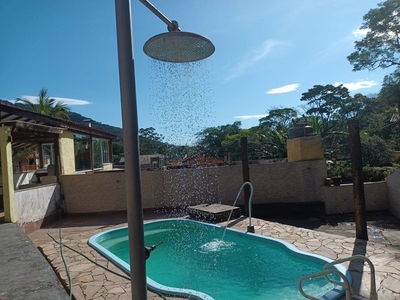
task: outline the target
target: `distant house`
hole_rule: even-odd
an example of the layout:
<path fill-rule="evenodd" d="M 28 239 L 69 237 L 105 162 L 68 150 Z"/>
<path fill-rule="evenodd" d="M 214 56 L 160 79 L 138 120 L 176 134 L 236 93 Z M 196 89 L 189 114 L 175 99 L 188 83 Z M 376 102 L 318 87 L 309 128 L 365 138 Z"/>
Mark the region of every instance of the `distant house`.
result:
<path fill-rule="evenodd" d="M 205 156 L 205 154 L 199 154 L 191 157 L 185 158 L 182 161 L 182 165 L 188 167 L 198 167 L 215 166 L 219 166 L 224 164 L 224 160 L 218 158 L 210 157 Z"/>
<path fill-rule="evenodd" d="M 151 155 L 140 155 L 140 163 L 141 169 L 159 169 L 167 165 L 167 156 L 159 154 L 155 154 Z M 125 159 L 126 158 L 122 157 L 119 162 L 122 165 L 126 164 L 125 163 Z"/>
<path fill-rule="evenodd" d="M 142 169 L 159 169 L 167 164 L 167 156 L 159 154 L 155 154 L 151 155 L 140 155 L 140 164 Z"/>
<path fill-rule="evenodd" d="M 186 157 L 181 160 L 173 160 L 169 159 L 166 155 L 156 154 L 151 155 L 140 155 L 140 163 L 141 169 L 170 169 L 200 167 L 204 167 L 217 166 L 224 165 L 224 160 L 217 158 L 207 157 L 203 154 L 196 155 L 188 158 Z M 120 160 L 120 164 L 124 165 L 125 161 L 124 156 Z"/>

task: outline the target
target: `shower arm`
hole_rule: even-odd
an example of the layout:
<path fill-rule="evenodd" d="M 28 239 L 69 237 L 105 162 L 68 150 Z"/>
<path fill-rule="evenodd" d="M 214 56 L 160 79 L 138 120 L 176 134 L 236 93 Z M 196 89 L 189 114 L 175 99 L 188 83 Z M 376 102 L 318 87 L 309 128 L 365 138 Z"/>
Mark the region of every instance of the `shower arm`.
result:
<path fill-rule="evenodd" d="M 177 22 L 178 21 L 171 21 L 161 12 L 152 4 L 147 0 L 138 0 L 144 5 L 158 17 L 165 23 L 167 24 L 167 27 L 169 32 L 174 31 L 181 31 Z"/>

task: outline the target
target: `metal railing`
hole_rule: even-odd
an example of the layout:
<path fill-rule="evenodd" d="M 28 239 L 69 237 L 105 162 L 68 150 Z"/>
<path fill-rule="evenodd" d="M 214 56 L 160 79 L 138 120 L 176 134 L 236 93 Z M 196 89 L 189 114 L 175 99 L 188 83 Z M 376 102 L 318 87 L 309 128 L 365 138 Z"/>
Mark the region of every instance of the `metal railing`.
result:
<path fill-rule="evenodd" d="M 304 292 L 302 285 L 302 282 L 305 280 L 312 279 L 318 277 L 325 276 L 327 279 L 329 274 L 333 274 L 337 275 L 343 279 L 343 282 L 338 282 L 339 284 L 340 285 L 345 287 L 346 291 L 346 300 L 351 300 L 352 290 L 349 282 L 347 278 L 344 274 L 339 271 L 335 269 L 329 269 L 331 270 L 326 270 L 316 273 L 308 275 L 303 276 L 299 279 L 298 284 L 298 288 L 300 292 L 305 298 L 313 300 L 320 300 L 320 298 L 315 297 Z M 329 278 L 328 281 L 332 281 Z"/>
<path fill-rule="evenodd" d="M 375 270 L 374 266 L 370 260 L 364 256 L 360 255 L 355 255 L 350 257 L 336 260 L 329 263 L 324 266 L 323 271 L 313 274 L 303 276 L 299 279 L 298 283 L 298 287 L 300 292 L 305 298 L 313 300 L 318 300 L 320 299 L 305 293 L 302 286 L 303 281 L 306 280 L 318 277 L 323 276 L 330 282 L 337 285 L 344 287 L 346 292 L 346 300 L 357 299 L 366 299 L 361 296 L 355 295 L 353 290 L 347 278 L 344 274 L 337 270 L 328 268 L 341 263 L 349 261 L 360 260 L 367 262 L 370 268 L 370 283 L 371 281 L 370 290 L 370 300 L 378 300 L 378 296 L 376 290 L 375 274 Z M 335 274 L 339 276 L 343 281 L 337 281 L 329 278 L 328 275 L 331 274 Z"/>

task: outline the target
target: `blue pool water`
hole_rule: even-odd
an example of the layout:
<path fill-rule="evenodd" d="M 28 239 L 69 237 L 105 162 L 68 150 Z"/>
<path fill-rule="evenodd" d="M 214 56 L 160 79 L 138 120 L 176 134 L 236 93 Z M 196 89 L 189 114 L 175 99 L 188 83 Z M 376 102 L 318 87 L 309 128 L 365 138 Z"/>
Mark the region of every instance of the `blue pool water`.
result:
<path fill-rule="evenodd" d="M 249 233 L 245 233 L 232 229 L 185 219 L 155 221 L 145 224 L 145 244 L 149 246 L 163 242 L 157 249 L 152 252 L 150 257 L 146 262 L 147 283 L 150 289 L 167 295 L 188 296 L 197 299 L 214 299 L 221 300 L 248 299 L 257 300 L 274 299 L 285 300 L 304 299 L 298 290 L 297 285 L 298 279 L 302 276 L 322 271 L 324 265 L 331 261 L 327 258 L 302 252 L 286 242 Z M 120 267 L 129 274 L 128 232 L 126 227 L 103 232 L 94 236 L 89 240 L 89 244 Z M 305 292 L 323 299 L 337 299 L 344 294 L 343 288 L 335 285 L 321 277 L 306 281 L 303 286 Z M 339 265 L 335 268 L 345 274 L 351 280 L 343 266 Z M 340 278 L 330 277 L 339 281 Z"/>

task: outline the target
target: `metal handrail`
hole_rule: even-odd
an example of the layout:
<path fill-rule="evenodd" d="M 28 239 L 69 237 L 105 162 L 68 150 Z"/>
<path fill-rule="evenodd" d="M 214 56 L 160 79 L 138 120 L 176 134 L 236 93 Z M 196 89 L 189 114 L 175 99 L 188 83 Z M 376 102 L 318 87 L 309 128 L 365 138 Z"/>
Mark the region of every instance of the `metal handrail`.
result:
<path fill-rule="evenodd" d="M 322 272 L 312 274 L 303 276 L 299 279 L 298 284 L 298 288 L 300 292 L 305 298 L 313 300 L 320 300 L 320 299 L 305 293 L 302 287 L 302 282 L 307 279 L 310 279 L 318 277 L 323 276 L 330 282 L 340 286 L 345 287 L 346 293 L 346 300 L 357 299 L 365 299 L 362 297 L 354 294 L 354 292 L 350 285 L 349 281 L 345 275 L 339 271 L 335 269 L 327 269 L 333 266 L 344 262 L 358 260 L 362 260 L 368 263 L 370 268 L 371 274 L 371 279 L 370 296 L 370 300 L 378 300 L 378 296 L 376 291 L 375 274 L 375 270 L 374 266 L 370 260 L 364 256 L 360 255 L 355 255 L 353 256 L 336 260 L 326 264 L 325 265 Z M 331 279 L 326 275 L 335 274 L 342 278 L 344 282 Z"/>
<path fill-rule="evenodd" d="M 350 257 L 337 260 L 334 261 L 325 265 L 323 269 L 326 270 L 327 268 L 332 266 L 336 264 L 342 263 L 347 261 L 362 260 L 368 263 L 370 268 L 371 274 L 370 279 L 371 283 L 370 290 L 370 300 L 378 300 L 376 289 L 375 274 L 375 270 L 374 266 L 370 260 L 364 256 L 360 255 L 355 255 Z M 332 283 L 342 285 L 341 282 L 338 282 L 334 280 L 332 280 L 326 276 L 325 276 L 328 281 Z"/>
<path fill-rule="evenodd" d="M 305 298 L 313 300 L 320 300 L 320 298 L 315 297 L 304 292 L 302 285 L 302 281 L 322 276 L 324 276 L 326 279 L 328 274 L 335 274 L 342 278 L 344 282 L 340 282 L 340 286 L 345 286 L 346 292 L 346 300 L 351 300 L 351 297 L 353 293 L 349 282 L 347 278 L 344 274 L 339 271 L 335 269 L 330 269 L 332 270 L 326 270 L 316 273 L 308 275 L 302 276 L 298 281 L 298 288 L 300 292 Z"/>

